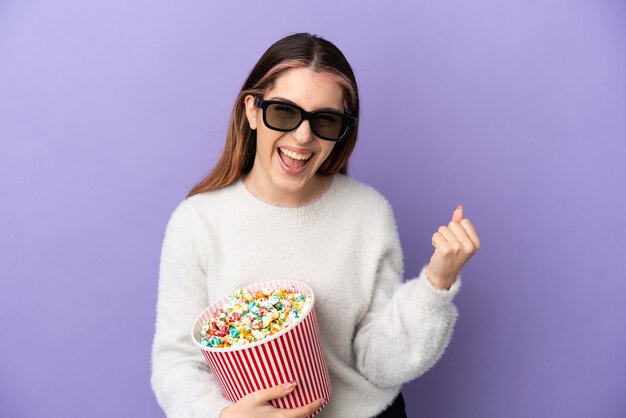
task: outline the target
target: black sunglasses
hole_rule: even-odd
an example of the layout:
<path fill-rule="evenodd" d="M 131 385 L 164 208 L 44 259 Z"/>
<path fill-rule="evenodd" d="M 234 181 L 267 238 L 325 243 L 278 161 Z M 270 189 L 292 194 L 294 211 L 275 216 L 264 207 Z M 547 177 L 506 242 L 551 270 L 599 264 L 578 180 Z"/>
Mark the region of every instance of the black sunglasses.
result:
<path fill-rule="evenodd" d="M 263 121 L 268 128 L 278 131 L 285 132 L 291 131 L 299 127 L 303 120 L 309 120 L 311 129 L 315 135 L 322 139 L 330 141 L 339 141 L 345 137 L 351 126 L 356 126 L 357 118 L 340 112 L 324 110 L 308 112 L 295 104 L 277 100 L 263 100 L 255 96 L 255 106 L 263 109 Z"/>

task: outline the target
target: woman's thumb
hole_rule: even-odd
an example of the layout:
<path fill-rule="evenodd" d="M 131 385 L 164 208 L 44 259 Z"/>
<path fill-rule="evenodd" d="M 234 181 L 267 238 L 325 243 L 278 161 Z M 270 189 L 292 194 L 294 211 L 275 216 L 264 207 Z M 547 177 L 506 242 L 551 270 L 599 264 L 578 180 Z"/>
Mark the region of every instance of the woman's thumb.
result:
<path fill-rule="evenodd" d="M 459 222 L 463 219 L 463 209 L 462 205 L 458 204 L 453 214 L 452 221 Z"/>
<path fill-rule="evenodd" d="M 264 403 L 276 399 L 283 397 L 292 392 L 295 387 L 297 383 L 295 381 L 289 382 L 283 384 L 279 384 L 272 387 L 254 392 L 254 399 L 258 402 Z M 249 396 L 253 395 L 251 393 Z"/>
<path fill-rule="evenodd" d="M 297 381 L 293 380 L 295 381 L 285 383 L 281 385 L 283 390 L 285 393 L 289 393 L 296 387 L 297 383 Z"/>

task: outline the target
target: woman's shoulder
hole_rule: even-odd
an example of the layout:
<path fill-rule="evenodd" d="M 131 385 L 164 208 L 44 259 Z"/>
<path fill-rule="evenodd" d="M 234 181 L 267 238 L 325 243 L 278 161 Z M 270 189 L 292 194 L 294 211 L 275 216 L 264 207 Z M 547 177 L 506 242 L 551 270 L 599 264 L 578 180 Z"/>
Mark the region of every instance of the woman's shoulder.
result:
<path fill-rule="evenodd" d="M 184 198 L 177 203 L 171 215 L 172 218 L 185 218 L 191 221 L 198 221 L 202 220 L 207 221 L 207 215 L 212 214 L 214 216 L 219 213 L 231 196 L 233 191 L 237 186 L 236 182 L 221 188 L 198 193 Z"/>
<path fill-rule="evenodd" d="M 344 196 L 350 196 L 349 200 L 351 205 L 368 208 L 368 210 L 379 208 L 382 210 L 386 210 L 390 208 L 390 203 L 383 193 L 373 186 L 355 178 L 341 174 L 336 174 L 339 184 Z"/>
<path fill-rule="evenodd" d="M 388 229 L 396 228 L 395 216 L 390 202 L 383 193 L 375 187 L 360 180 L 342 174 L 338 179 L 340 183 L 340 188 L 343 189 L 342 208 L 342 213 L 341 222 L 351 225 L 355 225 L 359 228 L 370 231 L 377 236 L 387 234 Z"/>

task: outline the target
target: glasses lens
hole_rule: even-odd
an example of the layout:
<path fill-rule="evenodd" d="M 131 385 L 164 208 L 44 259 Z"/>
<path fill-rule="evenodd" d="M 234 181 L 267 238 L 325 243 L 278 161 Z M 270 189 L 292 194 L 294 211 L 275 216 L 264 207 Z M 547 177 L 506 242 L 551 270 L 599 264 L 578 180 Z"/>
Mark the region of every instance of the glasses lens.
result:
<path fill-rule="evenodd" d="M 343 133 L 343 121 L 341 116 L 331 113 L 325 113 L 321 112 L 316 115 L 313 121 L 313 129 L 318 136 L 334 140 L 339 138 Z"/>
<path fill-rule="evenodd" d="M 293 129 L 300 121 L 301 115 L 298 109 L 286 104 L 271 104 L 267 107 L 266 114 L 266 119 L 269 126 L 271 128 L 287 130 Z"/>

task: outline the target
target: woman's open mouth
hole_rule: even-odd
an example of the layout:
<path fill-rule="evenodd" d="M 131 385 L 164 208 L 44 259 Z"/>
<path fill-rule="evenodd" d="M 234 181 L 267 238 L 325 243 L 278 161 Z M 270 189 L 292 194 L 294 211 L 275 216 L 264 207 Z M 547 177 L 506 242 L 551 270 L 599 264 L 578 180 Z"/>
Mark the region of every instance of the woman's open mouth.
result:
<path fill-rule="evenodd" d="M 296 153 L 287 149 L 279 147 L 277 150 L 278 155 L 281 165 L 285 171 L 289 174 L 298 175 L 305 171 L 308 164 L 312 159 L 313 153 L 303 154 Z"/>

